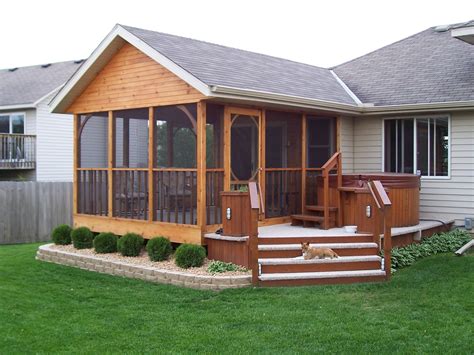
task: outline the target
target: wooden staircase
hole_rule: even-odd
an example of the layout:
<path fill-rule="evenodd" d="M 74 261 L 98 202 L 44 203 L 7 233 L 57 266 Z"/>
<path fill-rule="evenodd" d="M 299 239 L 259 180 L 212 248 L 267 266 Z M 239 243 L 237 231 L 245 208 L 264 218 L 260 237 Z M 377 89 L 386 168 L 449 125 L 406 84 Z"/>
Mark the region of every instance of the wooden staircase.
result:
<path fill-rule="evenodd" d="M 258 246 L 259 284 L 263 286 L 289 286 L 346 283 L 381 281 L 387 276 L 382 268 L 382 261 L 377 243 L 373 242 L 373 236 L 369 234 L 355 234 L 353 235 L 285 237 L 258 237 Z M 338 254 L 340 258 L 303 260 L 301 248 L 301 242 L 310 242 L 311 246 L 331 248 Z"/>
<path fill-rule="evenodd" d="M 339 189 L 336 198 L 336 206 L 330 206 L 329 181 L 329 175 L 332 171 L 337 173 L 337 185 L 338 189 L 342 188 L 342 160 L 340 152 L 336 152 L 321 168 L 305 169 L 311 171 L 320 172 L 323 178 L 323 193 L 321 198 L 318 198 L 318 202 L 322 200 L 322 205 L 303 205 L 303 214 L 297 214 L 291 215 L 291 225 L 301 225 L 304 227 L 319 226 L 320 228 L 327 229 L 342 226 L 341 193 Z"/>

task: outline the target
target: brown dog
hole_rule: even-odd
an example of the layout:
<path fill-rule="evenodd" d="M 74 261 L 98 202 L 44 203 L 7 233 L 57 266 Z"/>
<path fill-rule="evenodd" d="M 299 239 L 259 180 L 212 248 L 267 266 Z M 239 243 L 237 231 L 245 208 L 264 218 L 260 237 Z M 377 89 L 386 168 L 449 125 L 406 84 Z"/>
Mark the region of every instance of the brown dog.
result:
<path fill-rule="evenodd" d="M 339 257 L 332 249 L 328 248 L 320 248 L 310 247 L 310 243 L 301 243 L 302 251 L 305 260 L 313 259 L 317 257 L 317 258 L 322 259 L 328 257 L 332 259 L 333 258 L 337 258 Z"/>

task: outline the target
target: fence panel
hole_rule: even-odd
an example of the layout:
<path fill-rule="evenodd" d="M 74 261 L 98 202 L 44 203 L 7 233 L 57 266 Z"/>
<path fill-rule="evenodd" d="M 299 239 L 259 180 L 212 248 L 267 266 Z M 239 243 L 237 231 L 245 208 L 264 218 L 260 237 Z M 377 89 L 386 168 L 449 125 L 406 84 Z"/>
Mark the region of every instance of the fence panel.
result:
<path fill-rule="evenodd" d="M 72 225 L 72 182 L 0 182 L 0 244 L 28 243 L 33 242 L 46 241 L 50 240 L 50 235 L 51 231 L 56 225 L 64 223 Z"/>

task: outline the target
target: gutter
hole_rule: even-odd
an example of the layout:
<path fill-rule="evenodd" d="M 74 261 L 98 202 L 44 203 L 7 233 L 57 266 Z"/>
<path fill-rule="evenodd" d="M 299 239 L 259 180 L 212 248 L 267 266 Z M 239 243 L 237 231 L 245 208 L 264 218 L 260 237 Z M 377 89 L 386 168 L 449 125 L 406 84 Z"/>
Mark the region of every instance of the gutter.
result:
<path fill-rule="evenodd" d="M 360 107 L 355 105 L 337 103 L 337 102 L 326 101 L 301 97 L 282 94 L 278 94 L 255 90 L 244 90 L 233 87 L 213 85 L 215 86 L 210 86 L 211 96 L 219 98 L 225 98 L 241 100 L 245 100 L 268 103 L 281 104 L 303 108 L 307 108 L 323 110 L 329 110 L 342 113 L 355 114 L 360 114 Z"/>
<path fill-rule="evenodd" d="M 28 109 L 32 109 L 36 108 L 36 107 L 35 103 L 30 103 L 26 104 L 22 104 L 12 105 L 0 106 L 0 110 L 3 111 L 9 110 Z"/>
<path fill-rule="evenodd" d="M 453 111 L 457 111 L 469 109 L 474 109 L 474 101 L 452 101 L 454 102 L 432 103 L 409 104 L 397 105 L 375 106 L 366 106 L 360 108 L 360 113 L 364 115 L 374 115 L 386 113 L 394 114 L 403 113 L 416 113 L 422 111 L 432 111 L 436 112 Z"/>

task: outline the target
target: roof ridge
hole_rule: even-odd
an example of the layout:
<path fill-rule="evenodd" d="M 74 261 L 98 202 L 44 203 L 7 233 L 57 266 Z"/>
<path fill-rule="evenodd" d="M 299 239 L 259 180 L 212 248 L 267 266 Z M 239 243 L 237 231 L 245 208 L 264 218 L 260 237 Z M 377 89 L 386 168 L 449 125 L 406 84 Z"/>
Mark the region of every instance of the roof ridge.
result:
<path fill-rule="evenodd" d="M 120 24 L 117 24 L 125 29 L 129 28 L 156 33 L 162 35 L 190 40 L 211 45 L 220 47 L 239 51 L 247 53 L 256 54 L 258 55 L 276 59 L 294 63 L 297 64 L 325 70 L 330 70 L 331 68 L 324 67 L 311 64 L 307 63 L 299 62 L 298 61 L 289 59 L 267 54 L 257 52 L 239 48 L 229 46 L 216 43 L 210 42 L 189 37 L 171 34 L 137 27 Z"/>
<path fill-rule="evenodd" d="M 328 68 L 328 69 L 333 70 L 338 68 L 339 67 L 355 61 L 359 59 L 370 55 L 377 52 L 385 49 L 391 46 L 399 43 L 414 37 L 420 34 L 429 30 L 433 30 L 434 28 L 435 27 L 430 27 L 426 29 L 406 37 L 388 44 L 364 54 L 334 66 Z"/>
<path fill-rule="evenodd" d="M 49 68 L 54 65 L 59 64 L 70 63 L 74 63 L 78 61 L 84 61 L 84 59 L 77 59 L 75 60 L 61 61 L 45 63 L 39 64 L 22 66 L 18 67 L 2 68 L 0 68 L 0 71 L 8 71 L 11 69 L 15 68 L 19 70 L 19 69 L 32 68 L 36 67 L 40 67 L 44 65 L 50 64 L 51 65 L 47 67 Z M 79 64 L 81 63 L 76 63 Z"/>

